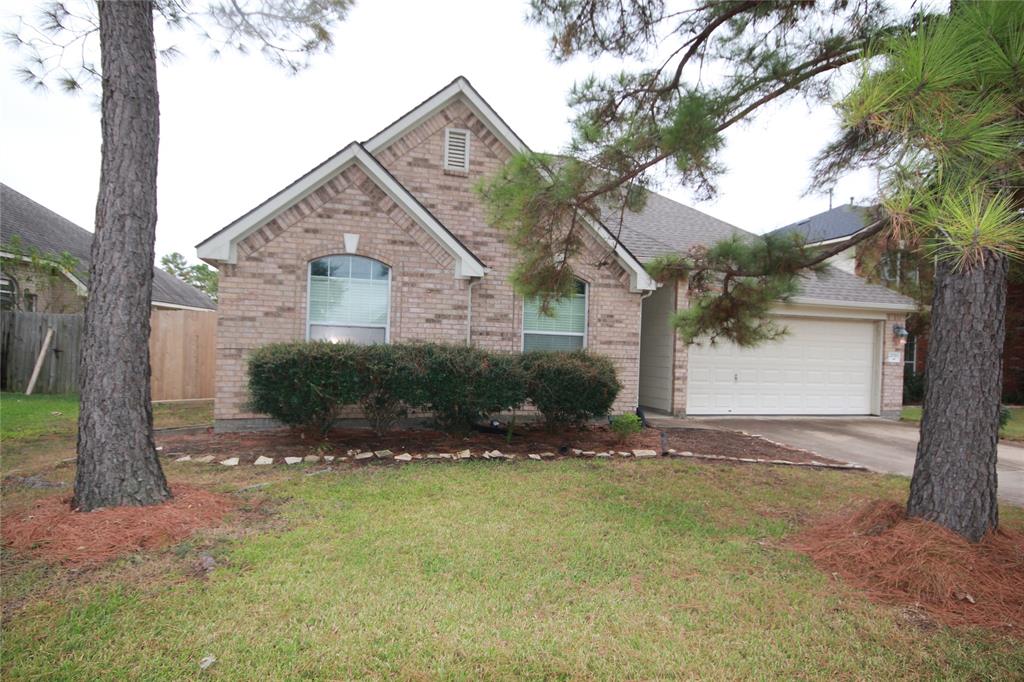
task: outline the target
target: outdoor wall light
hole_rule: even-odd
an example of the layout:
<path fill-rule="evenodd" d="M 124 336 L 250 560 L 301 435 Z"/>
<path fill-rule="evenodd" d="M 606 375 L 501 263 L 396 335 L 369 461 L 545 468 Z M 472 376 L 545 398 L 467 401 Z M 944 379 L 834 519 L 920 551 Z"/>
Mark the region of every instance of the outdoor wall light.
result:
<path fill-rule="evenodd" d="M 895 342 L 897 347 L 901 348 L 905 346 L 907 342 L 907 338 L 909 337 L 909 333 L 906 328 L 898 324 L 894 324 L 892 329 Z"/>

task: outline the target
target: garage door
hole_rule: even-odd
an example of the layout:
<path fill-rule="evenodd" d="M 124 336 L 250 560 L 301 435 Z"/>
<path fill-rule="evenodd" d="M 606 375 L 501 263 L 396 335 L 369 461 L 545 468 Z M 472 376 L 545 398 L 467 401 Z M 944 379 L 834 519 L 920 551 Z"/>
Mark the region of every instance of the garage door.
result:
<path fill-rule="evenodd" d="M 860 415 L 870 413 L 874 371 L 876 326 L 875 322 L 794 318 L 779 318 L 791 332 L 781 340 L 750 349 L 741 349 L 732 344 L 690 346 L 688 360 L 687 413 L 692 415 L 737 414 L 763 415 L 782 414 Z"/>

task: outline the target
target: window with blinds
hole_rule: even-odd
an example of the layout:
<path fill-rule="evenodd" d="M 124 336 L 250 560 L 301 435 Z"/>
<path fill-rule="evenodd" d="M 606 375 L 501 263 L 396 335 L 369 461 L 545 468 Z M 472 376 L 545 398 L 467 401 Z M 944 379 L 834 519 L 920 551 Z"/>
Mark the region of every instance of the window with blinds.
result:
<path fill-rule="evenodd" d="M 528 299 L 524 301 L 523 328 L 523 351 L 572 351 L 584 348 L 587 328 L 587 286 L 584 282 L 577 280 L 574 294 L 552 303 L 550 309 L 551 315 L 546 315 L 541 311 L 538 299 Z"/>
<path fill-rule="evenodd" d="M 327 256 L 313 261 L 309 265 L 308 338 L 312 340 L 349 341 L 357 343 L 382 343 L 387 340 L 390 292 L 390 268 L 382 263 L 368 258 L 350 255 Z"/>
<path fill-rule="evenodd" d="M 470 135 L 468 130 L 451 128 L 446 128 L 445 133 L 444 156 L 444 169 L 449 171 L 468 172 L 469 168 L 469 157 Z"/>

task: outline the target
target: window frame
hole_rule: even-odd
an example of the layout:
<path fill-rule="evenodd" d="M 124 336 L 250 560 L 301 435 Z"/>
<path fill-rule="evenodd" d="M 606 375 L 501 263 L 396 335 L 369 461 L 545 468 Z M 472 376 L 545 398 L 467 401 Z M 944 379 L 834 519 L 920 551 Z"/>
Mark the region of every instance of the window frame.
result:
<path fill-rule="evenodd" d="M 311 341 L 311 327 L 315 324 L 319 326 L 339 326 L 369 329 L 380 329 L 380 325 L 351 324 L 341 325 L 328 325 L 321 323 L 312 323 L 311 318 L 311 302 L 312 264 L 316 261 L 337 256 L 345 256 L 353 258 L 359 258 L 378 263 L 386 267 L 388 272 L 387 281 L 387 313 L 384 326 L 384 344 L 391 344 L 391 310 L 393 269 L 391 265 L 372 257 L 351 253 L 332 253 L 319 256 L 308 260 L 306 266 L 306 308 L 305 341 Z"/>
<path fill-rule="evenodd" d="M 0 280 L 9 285 L 10 289 L 9 293 L 11 306 L 8 310 L 20 310 L 19 299 L 20 288 L 19 283 L 15 277 L 14 277 L 5 273 L 0 276 Z"/>
<path fill-rule="evenodd" d="M 903 368 L 905 374 L 908 370 L 908 365 L 911 374 L 916 376 L 917 338 L 915 334 L 909 334 L 903 350 L 904 351 Z"/>
<path fill-rule="evenodd" d="M 534 331 L 528 331 L 525 327 L 525 306 L 527 299 L 523 298 L 520 308 L 521 315 L 520 322 L 520 353 L 530 352 L 525 349 L 525 338 L 527 334 L 538 335 L 580 337 L 582 338 L 582 343 L 579 350 L 584 350 L 588 348 L 589 321 L 590 283 L 577 276 L 576 281 L 583 285 L 584 305 L 584 328 L 582 333 L 572 332 Z"/>
<path fill-rule="evenodd" d="M 444 171 L 465 174 L 469 174 L 471 146 L 471 131 L 464 128 L 446 127 L 444 137 L 443 154 L 442 163 Z M 449 148 L 451 133 L 462 133 L 465 137 L 465 162 L 463 167 L 449 165 Z"/>

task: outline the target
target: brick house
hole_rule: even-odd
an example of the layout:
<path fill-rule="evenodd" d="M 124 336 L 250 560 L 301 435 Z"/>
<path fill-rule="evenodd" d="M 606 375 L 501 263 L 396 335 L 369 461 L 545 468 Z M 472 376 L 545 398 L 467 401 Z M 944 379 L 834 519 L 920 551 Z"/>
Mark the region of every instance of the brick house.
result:
<path fill-rule="evenodd" d="M 658 255 L 714 241 L 744 231 L 655 193 L 642 212 L 626 216 L 617 240 L 601 222 L 588 223 L 585 252 L 572 264 L 580 280 L 575 295 L 557 304 L 554 317 L 539 316 L 535 302 L 518 297 L 508 281 L 516 258 L 498 230 L 487 224 L 486 211 L 474 190 L 479 181 L 496 173 L 513 152 L 527 147 L 464 77 L 458 78 L 365 142 L 354 142 L 196 246 L 200 258 L 220 269 L 215 417 L 218 430 L 248 428 L 268 421 L 246 410 L 246 355 L 252 349 L 270 342 L 311 339 L 393 342 L 423 340 L 472 344 L 499 351 L 585 348 L 613 359 L 623 387 L 613 410 L 626 412 L 637 406 L 672 414 L 898 414 L 903 365 L 892 330 L 914 306 L 905 297 L 839 270 L 807 279 L 802 294 L 776 310 L 792 332 L 786 341 L 751 350 L 684 345 L 668 325 L 669 314 L 686 304 L 686 286 L 660 286 L 647 275 L 643 263 Z"/>
<path fill-rule="evenodd" d="M 884 235 L 871 238 L 834 256 L 830 261 L 835 267 L 922 300 L 930 300 L 932 264 L 918 252 Z M 1024 267 L 1011 260 L 1007 293 L 1005 346 L 1003 356 L 1003 400 L 1010 403 L 1024 402 Z M 799 234 L 807 245 L 825 247 L 850 238 L 874 221 L 874 207 L 853 205 L 852 199 L 850 204 L 841 205 L 775 230 L 776 234 Z M 909 333 L 904 350 L 905 374 L 924 375 L 929 332 L 928 315 L 919 312 L 908 315 L 906 327 Z"/>

